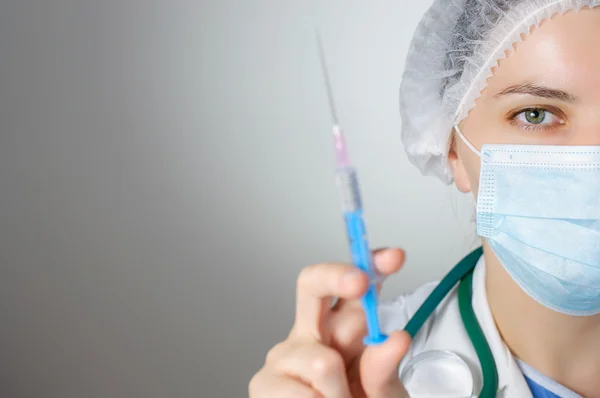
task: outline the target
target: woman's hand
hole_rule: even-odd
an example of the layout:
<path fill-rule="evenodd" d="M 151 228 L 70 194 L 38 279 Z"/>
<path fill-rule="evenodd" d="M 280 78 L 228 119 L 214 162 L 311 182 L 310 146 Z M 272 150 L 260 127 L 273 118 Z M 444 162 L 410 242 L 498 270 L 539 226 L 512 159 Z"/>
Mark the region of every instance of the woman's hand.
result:
<path fill-rule="evenodd" d="M 408 396 L 399 379 L 398 366 L 410 346 L 410 338 L 407 333 L 401 331 L 392 333 L 383 345 L 365 347 L 362 341 L 367 333 L 365 317 L 359 298 L 368 290 L 368 277 L 354 266 L 336 263 L 327 263 L 306 267 L 300 274 L 297 285 L 297 303 L 295 323 L 287 339 L 270 349 L 263 367 L 252 379 L 249 386 L 249 398 L 307 398 L 312 397 L 339 398 L 400 398 Z M 398 248 L 374 251 L 374 264 L 381 274 L 388 276 L 398 271 L 404 262 L 404 252 Z M 332 297 L 339 297 L 338 303 L 331 309 Z"/>

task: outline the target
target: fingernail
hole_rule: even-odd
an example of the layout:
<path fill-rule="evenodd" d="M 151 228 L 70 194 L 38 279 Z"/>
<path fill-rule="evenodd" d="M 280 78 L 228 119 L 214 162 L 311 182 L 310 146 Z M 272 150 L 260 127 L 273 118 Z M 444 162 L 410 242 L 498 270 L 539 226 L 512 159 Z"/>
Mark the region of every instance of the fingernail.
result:
<path fill-rule="evenodd" d="M 386 247 L 381 247 L 383 248 L 378 248 L 373 251 L 373 255 L 376 256 L 388 250 L 390 248 Z"/>

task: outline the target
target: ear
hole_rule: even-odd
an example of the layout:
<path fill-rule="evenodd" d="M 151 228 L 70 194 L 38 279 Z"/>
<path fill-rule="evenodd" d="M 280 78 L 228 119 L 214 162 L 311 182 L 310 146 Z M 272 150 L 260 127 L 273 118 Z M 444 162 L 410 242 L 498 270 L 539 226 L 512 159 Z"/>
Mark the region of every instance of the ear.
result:
<path fill-rule="evenodd" d="M 456 136 L 453 130 L 451 141 L 448 158 L 449 164 L 453 174 L 455 184 L 458 190 L 463 193 L 468 193 L 472 191 L 471 184 L 469 180 L 467 172 L 465 167 L 458 153 L 457 149 Z"/>

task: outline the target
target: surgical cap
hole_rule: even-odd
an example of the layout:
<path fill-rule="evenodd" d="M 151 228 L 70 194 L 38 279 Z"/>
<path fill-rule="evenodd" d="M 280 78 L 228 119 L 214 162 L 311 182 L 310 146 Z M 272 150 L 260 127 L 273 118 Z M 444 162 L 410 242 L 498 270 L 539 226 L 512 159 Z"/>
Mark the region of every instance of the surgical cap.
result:
<path fill-rule="evenodd" d="M 448 160 L 452 128 L 466 118 L 492 75 L 492 70 L 511 48 L 533 29 L 552 16 L 587 7 L 600 6 L 600 0 L 435 0 L 420 22 L 410 45 L 400 89 L 400 110 L 402 121 L 402 140 L 409 159 L 424 175 L 436 176 L 447 184 L 452 183 L 453 179 Z"/>

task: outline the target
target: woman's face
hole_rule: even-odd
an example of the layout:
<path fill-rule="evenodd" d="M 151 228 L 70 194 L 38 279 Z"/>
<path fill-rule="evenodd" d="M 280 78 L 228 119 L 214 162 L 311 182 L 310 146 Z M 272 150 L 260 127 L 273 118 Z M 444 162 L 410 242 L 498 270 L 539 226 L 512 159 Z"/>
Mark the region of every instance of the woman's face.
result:
<path fill-rule="evenodd" d="M 545 22 L 537 30 L 516 46 L 506 59 L 500 61 L 475 107 L 459 126 L 468 140 L 478 149 L 485 144 L 558 145 L 600 145 L 600 8 L 565 14 Z M 480 160 L 458 137 L 449 156 L 457 187 L 462 191 L 477 193 L 480 167 Z"/>

